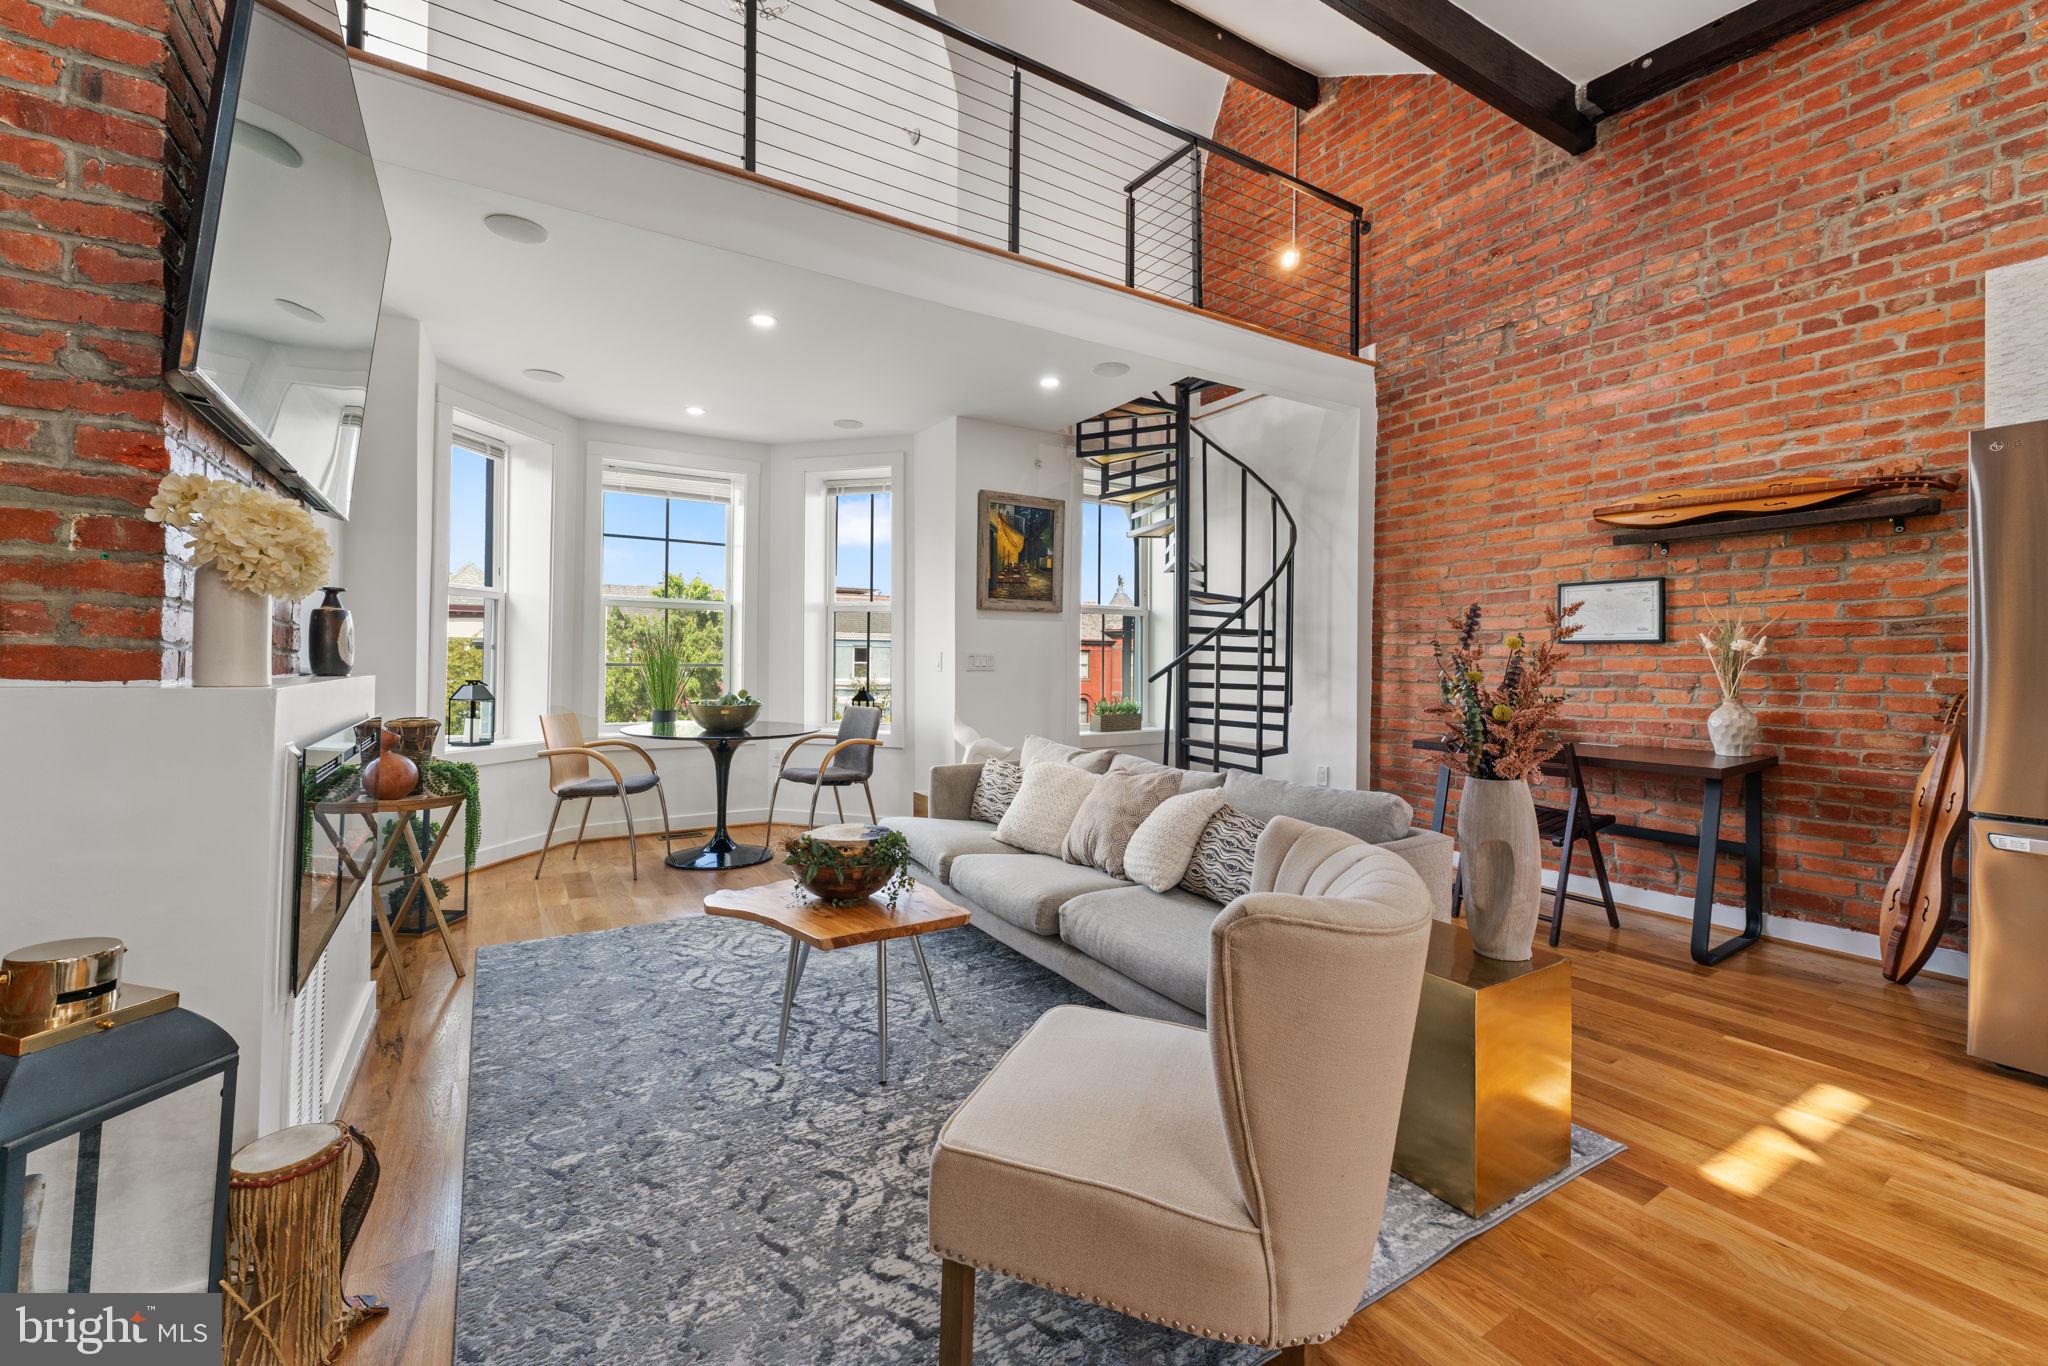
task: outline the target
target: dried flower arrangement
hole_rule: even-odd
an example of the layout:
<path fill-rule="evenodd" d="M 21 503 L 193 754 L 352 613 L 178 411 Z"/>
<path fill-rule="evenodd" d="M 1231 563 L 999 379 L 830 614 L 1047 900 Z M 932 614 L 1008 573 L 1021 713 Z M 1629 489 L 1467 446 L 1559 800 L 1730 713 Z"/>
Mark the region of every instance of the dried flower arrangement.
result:
<path fill-rule="evenodd" d="M 1722 616 L 1709 608 L 1704 610 L 1711 629 L 1699 634 L 1698 639 L 1710 662 L 1720 687 L 1724 701 L 1739 704 L 1740 687 L 1748 667 L 1767 653 L 1768 633 L 1775 621 L 1758 612 L 1753 626 L 1747 609 L 1738 608 L 1729 616 Z"/>
<path fill-rule="evenodd" d="M 1486 688 L 1481 662 L 1486 647 L 1478 640 L 1482 609 L 1475 603 L 1449 620 L 1456 637 L 1450 645 L 1433 641 L 1442 701 L 1428 711 L 1444 724 L 1450 766 L 1472 778 L 1508 780 L 1526 778 L 1562 748 L 1552 726 L 1563 696 L 1548 692 L 1565 654 L 1558 646 L 1582 628 L 1571 620 L 1581 604 L 1546 608 L 1547 639 L 1532 647 L 1519 632 L 1506 637 L 1507 660 L 1497 687 Z"/>
<path fill-rule="evenodd" d="M 323 585 L 331 563 L 331 546 L 302 504 L 264 490 L 202 475 L 169 474 L 161 482 L 144 517 L 192 535 L 194 564 L 217 568 L 234 588 L 254 594 L 290 599 L 306 596 Z"/>

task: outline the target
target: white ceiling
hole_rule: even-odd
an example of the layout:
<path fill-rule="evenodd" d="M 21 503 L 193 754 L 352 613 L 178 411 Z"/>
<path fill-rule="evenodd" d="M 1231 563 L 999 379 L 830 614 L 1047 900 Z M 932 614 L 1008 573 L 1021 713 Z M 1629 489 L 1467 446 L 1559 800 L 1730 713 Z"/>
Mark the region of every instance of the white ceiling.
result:
<path fill-rule="evenodd" d="M 1744 0 L 1456 0 L 1457 5 L 1575 82 L 1586 82 L 1740 7 Z M 1427 70 L 1320 0 L 1178 0 L 1185 6 L 1244 38 L 1320 76 L 1417 73 Z M 1066 64 L 1079 75 L 1113 91 L 1130 87 L 1114 70 L 1121 53 L 1103 48 L 1094 34 L 1098 24 L 1110 23 L 1069 0 L 937 0 L 940 14 L 1046 61 Z M 1168 54 L 1187 71 L 1211 71 L 1190 59 Z M 1208 120 L 1187 125 L 1206 132 L 1213 129 L 1213 99 Z M 1155 95 L 1163 115 L 1168 99 Z"/>
<path fill-rule="evenodd" d="M 860 420 L 869 435 L 910 433 L 955 414 L 1051 431 L 1180 377 L 1166 362 L 1065 336 L 382 163 L 378 172 L 394 239 L 386 307 L 424 322 L 438 359 L 574 418 L 766 443 L 836 440 L 854 434 L 832 425 L 839 418 Z M 549 228 L 549 241 L 526 247 L 491 235 L 481 220 L 495 211 L 527 216 Z M 1132 366 L 1123 378 L 1096 378 L 1091 368 L 1112 359 Z M 520 374 L 528 367 L 558 371 L 566 380 L 542 384 Z M 779 325 L 764 332 L 747 321 L 756 311 L 775 315 Z M 1050 393 L 1037 383 L 1047 373 L 1062 380 Z"/>

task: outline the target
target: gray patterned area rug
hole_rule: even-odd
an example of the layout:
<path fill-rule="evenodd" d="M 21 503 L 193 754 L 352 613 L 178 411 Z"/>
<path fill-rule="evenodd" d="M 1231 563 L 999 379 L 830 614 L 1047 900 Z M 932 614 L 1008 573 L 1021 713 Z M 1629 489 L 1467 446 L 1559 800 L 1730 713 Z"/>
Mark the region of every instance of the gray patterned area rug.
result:
<path fill-rule="evenodd" d="M 458 1360 L 470 1363 L 697 1363 L 757 1366 L 931 1362 L 936 1354 L 938 1265 L 925 1246 L 929 1150 L 942 1121 L 1027 1027 L 1051 1006 L 1093 998 L 977 931 L 963 928 L 925 938 L 947 1022 L 934 1026 L 907 947 L 891 951 L 891 1086 L 875 1083 L 874 954 L 866 948 L 812 955 L 796 1002 L 787 1068 L 772 1065 L 787 940 L 777 931 L 728 919 L 690 919 L 484 948 L 477 957 L 456 1335 Z M 1198 1340 L 1029 1286 L 984 1275 L 978 1289 L 976 1361 L 1077 1366 L 1251 1366 L 1269 1353 Z M 1393 1180 L 1365 1303 L 1386 1293 L 1474 1235 L 1622 1149 L 1599 1135 L 1575 1129 L 1573 1163 L 1551 1182 L 1483 1220 L 1472 1220 L 1399 1178 Z"/>

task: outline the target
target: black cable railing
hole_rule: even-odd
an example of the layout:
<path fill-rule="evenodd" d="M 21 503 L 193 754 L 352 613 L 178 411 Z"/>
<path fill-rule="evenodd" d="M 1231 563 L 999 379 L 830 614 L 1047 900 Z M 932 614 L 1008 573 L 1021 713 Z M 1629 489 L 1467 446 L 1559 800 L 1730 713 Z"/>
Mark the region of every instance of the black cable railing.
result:
<path fill-rule="evenodd" d="M 1359 206 L 980 36 L 903 0 L 337 0 L 351 45 L 388 59 L 946 233 L 1355 354 L 1360 343 L 1356 252 L 1365 223 Z"/>

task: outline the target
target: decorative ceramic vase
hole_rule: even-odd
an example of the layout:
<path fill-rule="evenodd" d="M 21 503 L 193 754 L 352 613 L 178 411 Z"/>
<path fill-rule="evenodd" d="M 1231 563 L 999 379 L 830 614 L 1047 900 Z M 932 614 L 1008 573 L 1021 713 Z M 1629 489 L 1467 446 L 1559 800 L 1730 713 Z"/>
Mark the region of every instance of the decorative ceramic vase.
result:
<path fill-rule="evenodd" d="M 361 776 L 361 785 L 366 796 L 378 801 L 396 801 L 412 795 L 419 783 L 419 768 L 401 752 L 399 735 L 388 729 L 380 731 L 378 757 L 364 765 Z"/>
<path fill-rule="evenodd" d="M 887 884 L 896 871 L 895 866 L 871 857 L 873 844 L 890 832 L 881 827 L 858 824 L 843 824 L 814 829 L 798 838 L 828 845 L 841 854 L 845 862 L 839 867 L 822 867 L 807 875 L 799 873 L 798 880 L 805 889 L 828 904 L 845 905 L 864 901 Z"/>
<path fill-rule="evenodd" d="M 341 586 L 330 586 L 322 589 L 323 599 L 310 613 L 308 646 L 310 666 L 314 675 L 329 677 L 348 676 L 353 666 L 353 629 L 351 612 L 340 603 Z"/>
<path fill-rule="evenodd" d="M 1458 810 L 1457 836 L 1463 905 L 1475 951 L 1484 957 L 1507 961 L 1530 960 L 1541 897 L 1541 848 L 1533 799 L 1527 781 L 1465 778 Z"/>
<path fill-rule="evenodd" d="M 1708 729 L 1714 752 L 1726 757 L 1746 757 L 1753 753 L 1759 737 L 1759 728 L 1756 713 L 1740 702 L 1731 698 L 1723 701 L 1708 717 Z"/>
<path fill-rule="evenodd" d="M 271 682 L 271 610 L 269 597 L 234 588 L 219 569 L 207 564 L 195 572 L 192 661 L 193 685 L 205 687 L 268 687 Z"/>
<path fill-rule="evenodd" d="M 691 717 L 705 732 L 713 734 L 738 734 L 754 721 L 761 708 L 760 702 L 726 705 L 692 702 L 688 704 Z"/>

